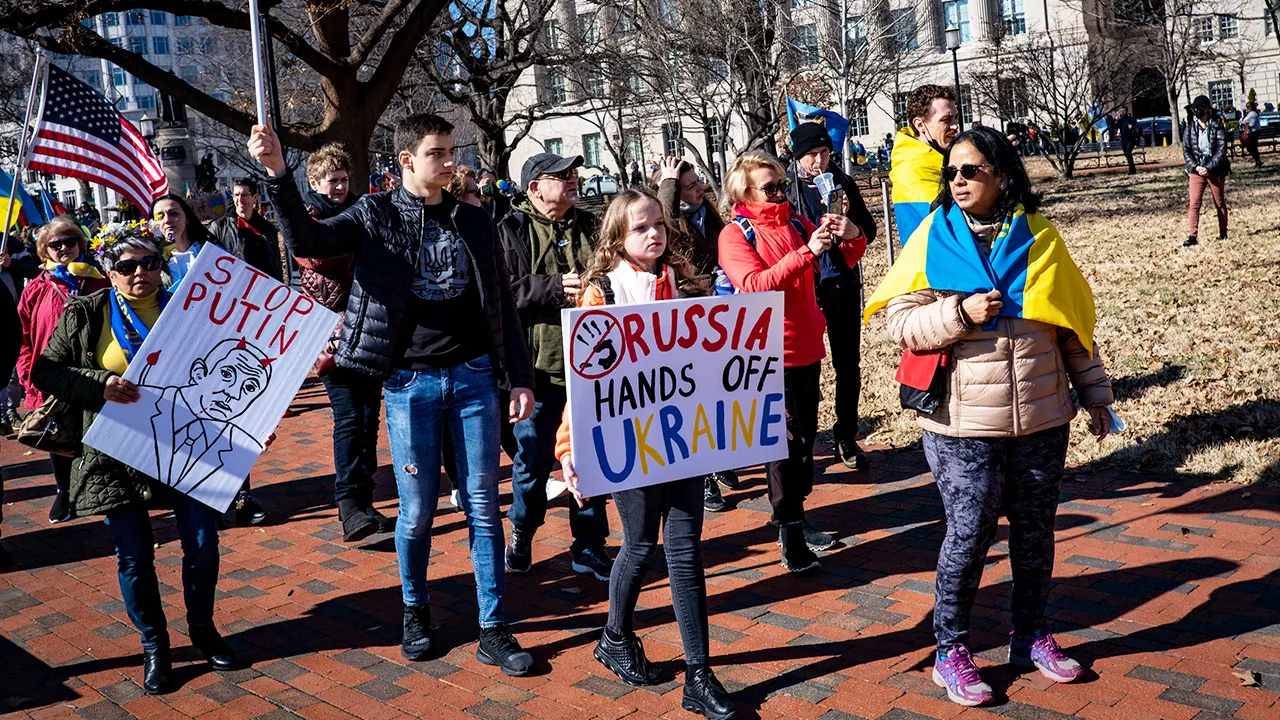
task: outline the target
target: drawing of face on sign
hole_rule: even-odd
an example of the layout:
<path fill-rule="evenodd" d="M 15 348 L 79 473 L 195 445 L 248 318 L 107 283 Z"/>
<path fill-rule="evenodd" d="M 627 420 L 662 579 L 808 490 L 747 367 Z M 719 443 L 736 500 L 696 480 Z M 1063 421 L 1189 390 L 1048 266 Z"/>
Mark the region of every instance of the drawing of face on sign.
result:
<path fill-rule="evenodd" d="M 181 390 L 183 398 L 198 418 L 226 422 L 242 415 L 263 392 L 270 381 L 272 359 L 255 346 L 243 340 L 227 339 L 215 345 L 206 356 L 193 362 L 190 374 L 190 384 Z"/>
<path fill-rule="evenodd" d="M 452 300 L 462 295 L 470 280 L 470 269 L 467 253 L 462 240 L 451 228 L 444 227 L 434 220 L 426 219 L 418 259 L 418 275 L 411 284 L 411 290 L 418 299 L 428 301 Z"/>

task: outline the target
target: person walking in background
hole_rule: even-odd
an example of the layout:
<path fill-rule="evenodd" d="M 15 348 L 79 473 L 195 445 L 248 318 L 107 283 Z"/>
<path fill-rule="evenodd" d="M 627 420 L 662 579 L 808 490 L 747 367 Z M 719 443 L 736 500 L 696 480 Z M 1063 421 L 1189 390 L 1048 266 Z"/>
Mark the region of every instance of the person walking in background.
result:
<path fill-rule="evenodd" d="M 905 246 L 916 229 L 931 210 L 931 205 L 937 197 L 941 178 L 942 154 L 958 133 L 960 115 L 957 108 L 955 90 L 949 86 L 923 85 L 913 91 L 907 103 L 906 112 L 907 126 L 899 131 L 893 145 L 891 160 L 890 181 L 892 185 L 892 198 L 900 245 Z"/>
<path fill-rule="evenodd" d="M 866 249 L 866 239 L 855 225 L 842 215 L 825 215 L 816 227 L 806 216 L 794 214 L 786 195 L 785 169 L 776 159 L 755 151 L 738 156 L 725 181 L 725 201 L 734 218 L 719 235 L 720 264 L 735 288 L 742 292 L 777 291 L 784 292 L 784 380 L 788 438 L 788 458 L 767 464 L 769 496 L 782 547 L 782 564 L 791 572 L 804 572 L 820 565 L 812 548 L 829 548 L 835 544 L 833 537 L 818 530 L 805 519 L 804 500 L 812 491 L 814 471 L 813 446 L 817 430 L 825 321 L 816 299 L 817 260 L 828 251 L 840 252 L 847 267 L 856 266 Z"/>
<path fill-rule="evenodd" d="M 1262 167 L 1262 162 L 1259 152 L 1259 133 L 1261 125 L 1256 102 L 1248 102 L 1246 106 L 1246 114 L 1240 124 L 1240 140 L 1245 152 L 1253 158 L 1255 167 Z"/>
<path fill-rule="evenodd" d="M 1198 244 L 1199 225 L 1201 206 L 1206 186 L 1209 188 L 1217 216 L 1219 239 L 1226 240 L 1228 229 L 1228 211 L 1225 193 L 1225 180 L 1230 171 L 1230 161 L 1227 150 L 1227 132 L 1221 119 L 1213 108 L 1208 97 L 1200 95 L 1186 108 L 1194 117 L 1184 125 L 1182 147 L 1189 183 L 1189 205 L 1188 218 L 1189 234 L 1183 245 L 1187 247 Z"/>
<path fill-rule="evenodd" d="M 1050 633 L 1045 615 L 1054 563 L 1054 526 L 1076 397 L 1089 413 L 1089 430 L 1100 440 L 1108 434 L 1113 391 L 1094 341 L 1095 313 L 1092 292 L 1054 227 L 1037 212 L 1041 197 L 1033 192 L 1020 156 L 1005 136 L 992 128 L 978 128 L 961 133 L 945 154 L 939 208 L 929 215 L 867 303 L 866 318 L 887 306 L 889 335 L 904 349 L 902 374 L 936 378 L 925 382 L 931 401 L 911 401 L 923 433 L 924 452 L 942 497 L 947 529 L 937 561 L 934 625 L 937 647 L 933 678 L 954 703 L 970 707 L 992 701 L 992 688 L 982 680 L 968 647 L 971 613 L 1000 514 L 1009 519 L 1009 553 L 1013 576 L 1013 630 L 1008 659 L 1016 667 L 1033 668 L 1055 683 L 1078 679 L 1083 668 L 1061 650 Z M 937 255 L 949 258 L 946 263 L 929 263 Z M 1034 256 L 1039 272 L 1027 273 Z"/>
<path fill-rule="evenodd" d="M 142 688 L 149 694 L 165 692 L 170 686 L 172 669 L 165 613 L 155 569 L 155 544 L 148 509 L 154 505 L 172 507 L 182 548 L 183 596 L 187 612 L 187 634 L 215 670 L 226 671 L 237 666 L 236 658 L 214 625 L 215 594 L 219 571 L 217 511 L 84 444 L 73 460 L 68 501 L 73 517 L 103 515 L 116 547 L 120 592 L 130 619 L 139 632 L 144 653 Z M 113 287 L 70 299 L 42 355 L 34 361 L 30 379 L 37 390 L 67 402 L 82 416 L 81 431 L 89 429 L 106 401 L 131 404 L 141 399 L 137 386 L 122 377 L 163 309 L 169 294 L 161 287 L 162 242 L 143 226 L 124 228 L 94 241 Z"/>
<path fill-rule="evenodd" d="M 533 360 L 535 404 L 531 417 L 514 427 L 517 449 L 512 468 L 513 499 L 508 514 L 512 529 L 505 556 L 506 567 L 514 573 L 526 573 L 532 566 L 532 539 L 544 523 L 548 504 L 547 484 L 555 463 L 555 436 L 567 397 L 566 393 L 560 311 L 575 305 L 582 288 L 580 275 L 590 264 L 599 223 L 593 215 L 578 207 L 578 169 L 585 162 L 581 156 L 565 157 L 542 152 L 527 159 L 522 168 L 521 179 L 527 193 L 499 225 L 497 231 L 511 275 L 513 293 L 523 326 L 529 334 L 528 346 Z M 595 498 L 583 507 L 570 504 L 571 566 L 574 571 L 607 582 L 613 564 L 604 547 L 609 532 L 604 498 Z"/>
<path fill-rule="evenodd" d="M 42 273 L 24 287 L 17 310 L 21 326 L 21 346 L 17 361 L 17 375 L 25 390 L 27 409 L 35 410 L 43 404 L 46 398 L 32 383 L 31 374 L 35 361 L 44 351 L 71 298 L 91 294 L 107 287 L 108 282 L 88 254 L 88 239 L 79 223 L 70 215 L 59 215 L 41 228 L 36 243 L 37 255 L 43 263 Z M 50 458 L 57 490 L 48 516 L 51 524 L 71 519 L 69 494 L 72 460 L 69 456 L 51 453 Z"/>
<path fill-rule="evenodd" d="M 835 458 L 853 471 L 866 471 L 870 460 L 857 444 L 861 379 L 860 358 L 862 283 L 861 266 L 847 264 L 842 253 L 827 252 L 818 257 L 817 301 L 825 317 L 832 367 L 835 374 L 835 422 L 832 429 Z M 865 243 L 875 240 L 876 224 L 856 185 L 838 166 L 831 163 L 833 144 L 826 127 L 808 121 L 799 125 L 790 133 L 792 161 L 787 166 L 788 200 L 816 226 L 830 210 L 831 197 L 825 196 L 815 183 L 823 173 L 830 173 L 833 187 L 842 195 L 848 207 L 843 212 Z"/>
<path fill-rule="evenodd" d="M 661 533 L 667 564 L 671 598 L 685 654 L 686 669 L 682 708 L 716 720 L 728 720 L 736 715 L 736 709 L 710 667 L 707 597 L 701 546 L 704 512 L 702 492 L 705 478 L 695 477 L 611 493 L 623 527 L 623 545 L 609 577 L 609 607 L 607 623 L 592 655 L 629 686 L 657 685 L 658 672 L 650 663 L 634 628 L 636 606 Z M 707 294 L 711 281 L 674 249 L 677 232 L 667 220 L 658 198 L 649 191 L 629 189 L 614 199 L 604 217 L 598 250 L 583 279 L 582 307 L 651 302 Z M 570 414 L 566 408 L 557 434 L 556 455 L 562 463 L 565 478 L 578 503 L 584 503 L 573 463 L 569 428 Z"/>
<path fill-rule="evenodd" d="M 222 246 L 254 267 L 280 282 L 286 282 L 286 275 L 283 269 L 278 232 L 275 226 L 258 211 L 260 195 L 257 181 L 243 176 L 233 181 L 232 192 L 234 212 L 227 214 L 210 224 L 209 229 L 218 238 Z"/>
<path fill-rule="evenodd" d="M 527 674 L 534 663 L 507 628 L 504 610 L 506 581 L 502 558 L 504 544 L 498 492 L 498 456 L 501 416 L 499 384 L 510 388 L 509 423 L 526 419 L 533 405 L 532 372 L 505 264 L 491 218 L 480 208 L 460 203 L 444 190 L 454 174 L 452 125 L 435 114 L 415 114 L 398 121 L 393 136 L 404 184 L 396 190 L 365 195 L 350 209 L 320 222 L 307 214 L 277 137 L 269 126 L 253 126 L 248 152 L 268 171 L 267 192 L 277 210 L 286 242 L 297 256 L 323 258 L 355 254 L 355 270 L 335 363 L 383 380 L 390 445 L 400 503 L 395 538 L 403 605 L 402 655 L 413 662 L 425 659 L 433 649 L 427 574 L 442 462 L 443 427 L 448 424 L 460 472 L 459 501 L 466 518 L 481 629 L 476 659 L 514 677 Z"/>
<path fill-rule="evenodd" d="M 1116 118 L 1116 127 L 1113 137 L 1120 141 L 1122 150 L 1127 160 L 1129 175 L 1135 175 L 1137 172 L 1133 157 L 1134 148 L 1141 140 L 1141 129 L 1134 117 L 1128 113 L 1127 107 L 1122 105 L 1117 109 Z"/>
<path fill-rule="evenodd" d="M 725 223 L 706 195 L 705 184 L 691 164 L 672 155 L 664 158 L 658 172 L 651 181 L 651 191 L 656 193 L 668 223 L 679 231 L 669 241 L 683 245 L 673 249 L 691 261 L 694 272 L 712 282 L 719 264 L 718 240 Z M 740 486 L 737 476 L 733 469 L 709 474 L 704 477 L 704 509 L 710 512 L 721 512 L 728 508 L 719 487 L 735 490 Z"/>
<path fill-rule="evenodd" d="M 374 475 L 378 466 L 377 450 L 382 402 L 382 383 L 364 372 L 336 365 L 321 378 L 330 401 L 333 419 L 334 490 L 345 542 L 358 542 L 377 532 L 388 532 L 394 529 L 395 521 L 385 516 L 373 505 Z M 303 197 L 308 213 L 318 221 L 333 218 L 352 207 L 358 198 L 350 192 L 350 157 L 340 145 L 329 144 L 310 154 L 306 162 L 306 173 L 310 191 Z M 346 309 L 354 274 L 355 258 L 351 253 L 323 259 L 294 257 L 300 269 L 300 288 L 319 304 L 341 315 Z M 341 336 L 336 332 L 327 349 L 330 354 L 336 356 Z"/>

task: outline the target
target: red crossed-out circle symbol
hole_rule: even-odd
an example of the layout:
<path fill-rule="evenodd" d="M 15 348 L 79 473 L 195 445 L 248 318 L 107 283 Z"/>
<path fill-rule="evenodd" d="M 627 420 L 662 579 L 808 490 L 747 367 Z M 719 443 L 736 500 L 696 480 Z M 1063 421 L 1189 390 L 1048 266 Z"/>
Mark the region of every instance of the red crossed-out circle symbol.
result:
<path fill-rule="evenodd" d="M 573 328 L 569 361 L 573 372 L 586 379 L 596 379 L 607 375 L 620 365 L 624 359 L 626 347 L 625 338 L 620 321 L 610 313 L 603 310 L 590 310 L 579 316 Z"/>

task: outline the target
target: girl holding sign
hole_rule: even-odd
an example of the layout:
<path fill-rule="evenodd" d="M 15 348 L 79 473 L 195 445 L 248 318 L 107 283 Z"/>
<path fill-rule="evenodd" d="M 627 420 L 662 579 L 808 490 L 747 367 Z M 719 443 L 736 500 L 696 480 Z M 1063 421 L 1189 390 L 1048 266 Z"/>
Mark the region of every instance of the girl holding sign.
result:
<path fill-rule="evenodd" d="M 624 541 L 610 575 L 608 621 L 593 656 L 629 685 L 655 685 L 658 678 L 633 630 L 635 608 L 662 529 L 673 603 L 683 643 L 687 666 L 682 708 L 718 720 L 734 717 L 737 710 L 709 666 L 708 618 L 705 578 L 701 553 L 701 536 L 704 514 L 702 476 L 611 493 L 623 526 Z M 667 240 L 673 232 L 656 197 L 647 190 L 625 190 L 612 202 L 604 218 L 596 254 L 584 280 L 582 307 L 651 302 L 707 294 L 706 279 L 698 277 L 689 260 L 671 250 Z M 584 499 L 578 491 L 569 432 L 569 413 L 567 408 L 557 437 L 556 454 L 564 469 L 565 479 L 581 507 Z"/>
<path fill-rule="evenodd" d="M 69 495 L 72 516 L 104 515 L 117 549 L 120 591 L 129 617 L 140 633 L 144 654 L 143 688 L 150 694 L 163 692 L 170 683 L 171 665 L 166 621 L 154 564 L 154 544 L 148 508 L 159 503 L 173 508 L 183 551 L 182 576 L 190 639 L 216 670 L 229 670 L 237 664 L 233 654 L 212 623 L 219 561 L 216 511 L 185 494 L 175 492 L 94 448 L 82 445 L 72 464 Z M 68 402 L 84 430 L 90 428 L 104 402 L 134 403 L 141 399 L 138 387 L 122 377 L 165 306 L 168 295 L 161 287 L 162 243 L 143 223 L 128 224 L 112 223 L 97 236 L 92 247 L 109 276 L 111 287 L 85 296 L 71 298 L 43 353 L 34 363 L 30 380 L 40 392 Z"/>

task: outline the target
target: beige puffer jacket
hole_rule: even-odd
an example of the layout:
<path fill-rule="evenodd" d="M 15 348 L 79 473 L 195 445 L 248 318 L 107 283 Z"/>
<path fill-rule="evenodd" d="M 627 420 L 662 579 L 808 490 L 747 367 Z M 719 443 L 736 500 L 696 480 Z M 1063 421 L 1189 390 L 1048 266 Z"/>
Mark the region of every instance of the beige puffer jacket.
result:
<path fill-rule="evenodd" d="M 951 346 L 953 359 L 948 397 L 933 415 L 919 414 L 919 425 L 927 431 L 954 437 L 1010 437 L 1027 435 L 1068 423 L 1076 414 L 1067 378 L 1085 408 L 1104 407 L 1113 403 L 1113 391 L 1096 346 L 1091 357 L 1072 331 L 1036 321 L 1001 317 L 995 331 L 967 327 L 959 308 L 964 295 L 944 295 L 929 289 L 896 297 L 887 304 L 890 336 L 903 347 L 920 352 Z"/>

